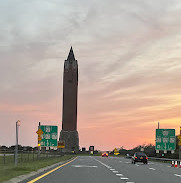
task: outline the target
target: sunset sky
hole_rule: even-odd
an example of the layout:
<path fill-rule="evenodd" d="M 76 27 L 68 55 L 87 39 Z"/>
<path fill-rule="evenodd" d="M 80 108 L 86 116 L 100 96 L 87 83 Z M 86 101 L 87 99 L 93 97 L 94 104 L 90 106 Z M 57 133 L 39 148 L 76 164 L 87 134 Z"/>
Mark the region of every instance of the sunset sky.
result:
<path fill-rule="evenodd" d="M 175 128 L 178 135 L 181 124 L 181 0 L 176 0 L 98 0 L 8 0 L 0 2 L 0 126 L 0 145 L 15 145 L 15 123 L 19 118 L 21 121 L 19 143 L 23 145 L 37 146 L 37 136 L 36 132 L 39 120 L 45 125 L 57 125 L 60 133 L 61 128 L 62 116 L 63 65 L 72 45 L 79 67 L 78 112 L 78 129 L 80 141 L 80 147 L 87 147 L 94 144 L 95 149 L 106 150 L 111 150 L 116 147 L 132 148 L 140 144 L 154 143 L 156 123 L 160 121 L 160 128 Z"/>

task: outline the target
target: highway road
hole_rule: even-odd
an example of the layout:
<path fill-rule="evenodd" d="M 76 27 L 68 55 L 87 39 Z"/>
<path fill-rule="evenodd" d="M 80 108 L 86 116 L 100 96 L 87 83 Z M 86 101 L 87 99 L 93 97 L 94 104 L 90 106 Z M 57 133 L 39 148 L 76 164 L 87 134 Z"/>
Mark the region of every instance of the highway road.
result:
<path fill-rule="evenodd" d="M 121 157 L 109 157 L 83 156 L 78 156 L 77 158 L 66 163 L 61 165 L 55 169 L 49 170 L 40 174 L 30 178 L 22 182 L 23 183 L 27 182 L 31 183 L 35 182 L 40 183 L 181 183 L 181 168 L 174 168 L 170 166 L 170 164 L 154 162 L 148 162 L 148 166 L 141 163 L 131 164 L 131 160 Z"/>

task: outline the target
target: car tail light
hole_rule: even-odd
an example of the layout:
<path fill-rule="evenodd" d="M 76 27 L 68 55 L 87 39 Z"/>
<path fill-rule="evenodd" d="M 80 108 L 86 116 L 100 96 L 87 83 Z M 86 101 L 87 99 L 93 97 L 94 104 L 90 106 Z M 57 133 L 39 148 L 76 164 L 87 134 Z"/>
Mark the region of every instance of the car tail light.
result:
<path fill-rule="evenodd" d="M 148 157 L 145 158 L 148 160 Z"/>
<path fill-rule="evenodd" d="M 134 158 L 137 159 L 137 157 Z"/>

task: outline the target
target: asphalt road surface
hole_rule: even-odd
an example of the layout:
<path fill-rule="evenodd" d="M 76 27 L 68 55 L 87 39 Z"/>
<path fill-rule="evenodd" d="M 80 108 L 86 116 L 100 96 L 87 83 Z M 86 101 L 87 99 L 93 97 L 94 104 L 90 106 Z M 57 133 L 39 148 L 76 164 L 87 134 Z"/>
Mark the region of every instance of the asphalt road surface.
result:
<path fill-rule="evenodd" d="M 40 174 L 30 178 L 22 182 L 23 183 L 27 182 L 31 183 L 35 182 L 40 183 L 181 183 L 181 168 L 174 168 L 170 166 L 170 164 L 154 162 L 148 162 L 148 165 L 145 165 L 142 163 L 131 164 L 131 160 L 121 157 L 102 157 L 78 156 L 75 160 L 71 161 L 56 168 L 58 169 L 49 170 Z"/>

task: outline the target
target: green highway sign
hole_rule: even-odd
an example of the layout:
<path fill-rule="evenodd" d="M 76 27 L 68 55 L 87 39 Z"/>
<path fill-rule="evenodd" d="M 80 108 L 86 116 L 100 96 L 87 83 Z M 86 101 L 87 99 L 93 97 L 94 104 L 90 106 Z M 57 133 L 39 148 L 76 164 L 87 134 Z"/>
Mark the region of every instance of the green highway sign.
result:
<path fill-rule="evenodd" d="M 176 144 L 175 129 L 156 129 L 156 144 L 155 149 L 158 150 L 172 151 L 176 149 Z"/>
<path fill-rule="evenodd" d="M 39 128 L 40 129 L 43 131 L 43 135 L 42 133 L 40 137 L 41 137 L 40 143 L 41 147 L 57 147 L 57 137 L 58 127 L 56 126 L 40 125 Z"/>

